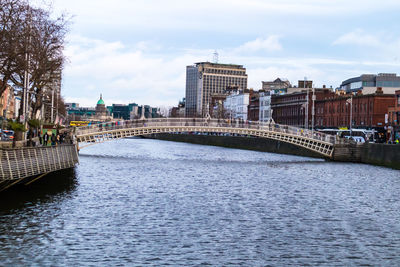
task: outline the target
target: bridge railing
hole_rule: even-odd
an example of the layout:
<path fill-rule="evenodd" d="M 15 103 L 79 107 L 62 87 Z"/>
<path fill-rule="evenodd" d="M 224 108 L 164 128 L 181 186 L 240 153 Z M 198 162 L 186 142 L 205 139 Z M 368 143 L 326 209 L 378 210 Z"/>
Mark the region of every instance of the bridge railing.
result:
<path fill-rule="evenodd" d="M 254 129 L 268 131 L 268 132 L 283 133 L 289 134 L 326 142 L 333 144 L 336 142 L 336 136 L 306 129 L 272 123 L 255 121 L 244 121 L 240 120 L 218 119 L 192 118 L 154 118 L 154 119 L 107 122 L 76 128 L 76 135 L 83 135 L 121 129 L 155 127 L 177 127 L 181 126 L 217 128 L 227 128 Z"/>

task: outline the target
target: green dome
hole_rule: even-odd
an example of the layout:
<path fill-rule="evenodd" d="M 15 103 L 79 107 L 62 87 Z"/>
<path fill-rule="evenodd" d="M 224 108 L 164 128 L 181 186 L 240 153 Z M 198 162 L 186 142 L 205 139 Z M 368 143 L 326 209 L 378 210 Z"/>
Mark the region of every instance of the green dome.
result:
<path fill-rule="evenodd" d="M 98 100 L 97 105 L 104 105 L 105 104 L 102 98 L 102 95 L 100 95 L 100 99 Z"/>

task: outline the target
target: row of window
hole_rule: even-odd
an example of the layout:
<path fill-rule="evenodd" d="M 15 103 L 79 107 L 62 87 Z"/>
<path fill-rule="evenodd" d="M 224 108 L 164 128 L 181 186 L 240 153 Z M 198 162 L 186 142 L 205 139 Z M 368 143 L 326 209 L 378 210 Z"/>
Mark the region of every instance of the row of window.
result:
<path fill-rule="evenodd" d="M 342 126 L 346 126 L 350 124 L 350 118 L 344 117 L 331 117 L 327 118 L 317 118 L 316 121 L 316 125 L 319 126 L 335 126 L 333 127 Z M 372 125 L 372 118 L 369 119 L 369 123 L 367 117 L 355 117 L 352 122 L 353 126 L 356 125 Z"/>
<path fill-rule="evenodd" d="M 240 76 L 246 75 L 246 74 L 245 70 L 241 71 L 237 70 L 217 69 L 213 68 L 207 68 L 203 71 L 206 73 L 220 74 L 231 75 L 242 75 Z"/>
<path fill-rule="evenodd" d="M 336 106 L 336 109 L 334 105 L 329 106 L 328 111 L 328 112 L 333 113 L 339 113 L 350 112 L 350 104 L 341 104 L 343 105 Z M 353 104 L 353 112 L 368 112 L 368 107 L 367 103 L 357 103 Z M 317 107 L 316 113 L 319 114 L 323 114 L 324 112 L 324 107 Z M 369 111 L 372 112 L 372 107 L 373 109 L 372 101 L 369 105 Z"/>

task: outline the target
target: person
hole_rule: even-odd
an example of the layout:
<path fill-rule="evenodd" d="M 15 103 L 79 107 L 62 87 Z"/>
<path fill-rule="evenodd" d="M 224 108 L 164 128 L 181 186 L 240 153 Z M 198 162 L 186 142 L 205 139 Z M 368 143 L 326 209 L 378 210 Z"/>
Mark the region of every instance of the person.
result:
<path fill-rule="evenodd" d="M 51 136 L 51 146 L 55 146 L 56 144 L 56 135 L 53 133 Z"/>
<path fill-rule="evenodd" d="M 43 146 L 47 146 L 48 144 L 49 136 L 47 132 L 43 135 Z"/>

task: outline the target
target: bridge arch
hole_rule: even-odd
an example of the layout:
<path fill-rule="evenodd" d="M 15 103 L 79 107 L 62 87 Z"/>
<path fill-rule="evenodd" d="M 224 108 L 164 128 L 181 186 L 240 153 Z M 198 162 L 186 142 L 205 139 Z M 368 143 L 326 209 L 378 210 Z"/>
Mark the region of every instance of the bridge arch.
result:
<path fill-rule="evenodd" d="M 125 121 L 117 123 L 105 123 L 76 128 L 76 136 L 79 147 L 81 148 L 98 143 L 123 138 L 146 135 L 161 133 L 178 133 L 197 132 L 222 133 L 246 135 L 276 140 L 292 144 L 318 153 L 325 157 L 331 158 L 333 154 L 334 146 L 336 140 L 334 136 L 295 127 L 271 123 L 245 122 L 210 119 L 186 118 L 175 119 L 165 118 L 156 119 Z"/>

